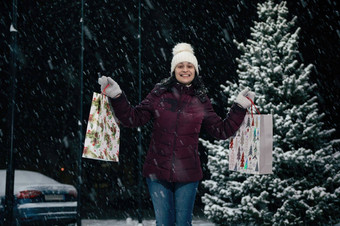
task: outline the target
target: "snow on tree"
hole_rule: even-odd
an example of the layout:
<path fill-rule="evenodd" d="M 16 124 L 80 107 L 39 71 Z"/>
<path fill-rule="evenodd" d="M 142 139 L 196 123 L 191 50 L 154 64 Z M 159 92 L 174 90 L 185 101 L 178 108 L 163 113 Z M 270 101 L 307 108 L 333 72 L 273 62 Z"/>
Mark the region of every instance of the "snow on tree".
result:
<path fill-rule="evenodd" d="M 284 1 L 278 4 L 270 0 L 258 5 L 258 20 L 251 29 L 251 38 L 244 43 L 235 42 L 242 53 L 238 60 L 238 84 L 229 83 L 220 86 L 231 104 L 241 88 L 247 86 L 256 92 L 256 104 L 262 114 L 272 114 L 274 122 L 273 175 L 251 175 L 228 171 L 228 141 L 217 141 L 213 143 L 204 140 L 200 140 L 208 151 L 208 167 L 212 177 L 202 183 L 208 189 L 202 198 L 205 205 L 204 213 L 218 225 L 228 225 L 238 223 L 249 223 L 273 225 L 294 224 L 314 225 L 319 224 L 334 224 L 340 220 L 340 165 L 339 140 L 330 140 L 330 136 L 336 129 L 325 127 L 322 121 L 324 114 L 318 111 L 318 100 L 315 91 L 316 84 L 312 84 L 309 79 L 309 75 L 312 71 L 313 65 L 306 66 L 299 62 L 300 58 L 298 47 L 298 39 L 300 28 L 291 33 L 295 23 L 296 17 L 288 21 L 288 10 Z"/>

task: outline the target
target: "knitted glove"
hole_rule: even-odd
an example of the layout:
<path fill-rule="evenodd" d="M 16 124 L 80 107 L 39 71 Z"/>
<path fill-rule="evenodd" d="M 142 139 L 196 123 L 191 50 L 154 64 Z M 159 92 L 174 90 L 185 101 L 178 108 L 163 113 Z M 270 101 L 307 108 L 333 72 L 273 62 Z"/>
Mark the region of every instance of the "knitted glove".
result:
<path fill-rule="evenodd" d="M 251 103 L 246 97 L 250 98 L 254 103 L 255 93 L 251 91 L 250 91 L 248 87 L 247 87 L 239 93 L 235 101 L 238 105 L 245 109 L 249 108 L 251 105 Z"/>
<path fill-rule="evenodd" d="M 101 91 L 103 94 L 112 98 L 114 98 L 120 95 L 122 92 L 117 82 L 115 82 L 112 78 L 104 76 L 103 76 L 98 79 L 98 82 L 101 86 Z M 110 85 L 105 89 L 105 88 L 108 84 Z M 104 93 L 104 88 L 105 90 L 105 92 Z"/>

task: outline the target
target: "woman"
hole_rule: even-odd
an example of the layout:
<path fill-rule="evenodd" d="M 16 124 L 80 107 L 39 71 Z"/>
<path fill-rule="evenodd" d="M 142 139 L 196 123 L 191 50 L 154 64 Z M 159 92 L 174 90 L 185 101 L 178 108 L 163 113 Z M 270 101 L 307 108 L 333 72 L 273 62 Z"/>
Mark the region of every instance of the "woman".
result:
<path fill-rule="evenodd" d="M 226 118 L 222 120 L 214 111 L 203 84 L 199 76 L 198 63 L 190 44 L 180 43 L 173 48 L 173 58 L 171 64 L 171 76 L 156 85 L 143 101 L 136 107 L 131 106 L 117 83 L 111 78 L 103 76 L 98 80 L 103 93 L 111 98 L 111 103 L 115 113 L 122 125 L 129 127 L 137 127 L 146 124 L 149 120 L 153 119 L 153 131 L 149 148 L 143 168 L 143 175 L 146 180 L 154 208 L 157 225 L 191 225 L 192 215 L 198 182 L 203 176 L 198 151 L 198 140 L 201 127 L 205 128 L 207 132 L 217 139 L 226 139 L 235 134 L 243 120 L 247 109 L 252 104 L 246 97 L 254 99 L 255 94 L 247 89 L 243 90 L 237 97 L 235 102 Z"/>

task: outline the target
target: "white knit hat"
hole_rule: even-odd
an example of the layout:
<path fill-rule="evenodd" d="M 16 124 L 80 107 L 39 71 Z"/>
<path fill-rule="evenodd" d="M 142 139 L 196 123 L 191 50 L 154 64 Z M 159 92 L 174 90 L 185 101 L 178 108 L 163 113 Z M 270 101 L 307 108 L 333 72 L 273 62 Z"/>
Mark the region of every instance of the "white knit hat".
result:
<path fill-rule="evenodd" d="M 198 62 L 194 54 L 194 51 L 190 44 L 186 43 L 180 43 L 176 45 L 175 45 L 172 52 L 173 53 L 173 57 L 171 63 L 171 73 L 174 72 L 176 65 L 184 61 L 189 62 L 194 65 L 195 69 L 197 74 L 199 74 L 198 66 Z"/>

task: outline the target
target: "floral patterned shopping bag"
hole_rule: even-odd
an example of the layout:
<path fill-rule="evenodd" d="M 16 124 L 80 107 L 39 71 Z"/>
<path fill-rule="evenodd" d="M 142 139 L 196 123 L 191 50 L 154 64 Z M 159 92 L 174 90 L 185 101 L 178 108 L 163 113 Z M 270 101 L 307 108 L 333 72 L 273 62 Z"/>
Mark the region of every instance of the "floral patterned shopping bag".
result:
<path fill-rule="evenodd" d="M 119 147 L 120 135 L 119 124 L 118 120 L 115 116 L 113 111 L 109 103 L 108 97 L 102 94 L 94 92 L 93 95 L 89 117 L 88 122 L 84 145 L 84 148 L 82 157 L 87 158 L 99 160 L 111 161 L 118 162 L 119 158 Z"/>

